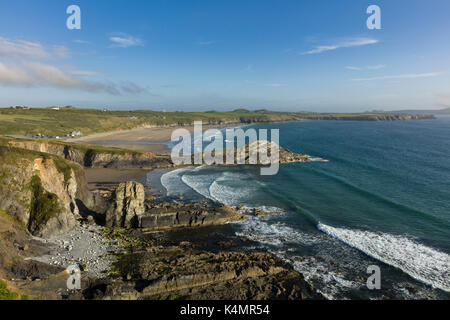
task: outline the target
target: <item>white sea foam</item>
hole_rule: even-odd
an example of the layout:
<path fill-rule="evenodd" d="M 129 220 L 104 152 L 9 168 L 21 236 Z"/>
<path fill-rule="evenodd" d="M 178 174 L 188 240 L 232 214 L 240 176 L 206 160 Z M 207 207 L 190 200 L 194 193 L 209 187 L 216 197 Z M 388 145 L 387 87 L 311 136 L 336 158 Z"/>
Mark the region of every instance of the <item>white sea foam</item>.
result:
<path fill-rule="evenodd" d="M 214 182 L 215 179 L 221 175 L 221 173 L 217 173 L 207 172 L 201 175 L 200 171 L 204 168 L 203 167 L 198 167 L 190 171 L 195 174 L 182 174 L 181 181 L 195 191 L 204 197 L 212 200 L 217 201 L 210 193 L 209 190 L 210 185 Z"/>
<path fill-rule="evenodd" d="M 347 276 L 337 271 L 331 271 L 328 262 L 324 262 L 318 261 L 315 257 L 309 256 L 307 257 L 299 257 L 287 258 L 286 260 L 292 264 L 295 270 L 302 274 L 307 282 L 312 283 L 320 282 L 321 283 L 320 287 L 316 289 L 329 300 L 340 299 L 347 299 L 345 293 L 349 288 L 356 289 L 361 288 L 361 283 L 347 279 Z"/>
<path fill-rule="evenodd" d="M 245 180 L 248 180 L 248 176 L 244 174 L 236 172 L 224 172 L 212 182 L 209 187 L 209 193 L 213 199 L 221 203 L 234 206 L 240 205 L 244 205 L 247 200 L 257 191 L 257 187 L 251 183 L 245 183 Z"/>
<path fill-rule="evenodd" d="M 241 231 L 236 234 L 261 243 L 275 246 L 277 253 L 291 262 L 296 270 L 304 274 L 306 279 L 323 283 L 322 293 L 330 298 L 337 297 L 343 298 L 341 288 L 358 288 L 361 284 L 353 281 L 336 270 L 331 270 L 327 261 L 319 261 L 313 257 L 303 257 L 296 259 L 285 250 L 297 244 L 320 246 L 328 246 L 327 234 L 347 245 L 351 246 L 380 261 L 398 268 L 416 279 L 446 291 L 450 291 L 450 256 L 444 253 L 402 236 L 332 227 L 322 224 L 317 226 L 324 234 L 315 235 L 297 230 L 281 222 L 276 222 L 276 216 L 265 218 L 249 216 L 247 220 L 239 223 Z M 170 196 L 180 194 L 192 189 L 206 198 L 228 205 L 244 205 L 243 210 L 250 209 L 255 206 L 248 203 L 258 188 L 255 183 L 244 183 L 249 179 L 247 175 L 237 172 L 224 172 L 207 170 L 203 173 L 204 167 L 177 169 L 161 176 L 161 182 Z M 283 212 L 281 208 L 271 207 L 258 207 L 265 211 Z"/>
<path fill-rule="evenodd" d="M 241 224 L 242 229 L 237 235 L 246 237 L 252 240 L 277 246 L 281 246 L 287 243 L 294 243 L 311 244 L 316 243 L 320 239 L 296 230 L 280 222 L 272 223 L 258 217 L 249 216 L 247 220 L 243 221 Z"/>
<path fill-rule="evenodd" d="M 318 229 L 335 238 L 336 238 L 376 259 L 400 269 L 414 278 L 418 280 L 445 291 L 450 291 L 450 256 L 447 254 L 419 243 L 406 237 L 382 233 L 331 227 L 323 224 L 318 224 Z"/>
<path fill-rule="evenodd" d="M 188 167 L 186 168 L 182 168 L 170 171 L 162 175 L 160 180 L 162 185 L 166 190 L 168 196 L 183 195 L 190 188 L 184 184 L 181 179 L 185 173 L 194 169 L 193 167 Z"/>
<path fill-rule="evenodd" d="M 327 299 L 341 299 L 346 297 L 342 293 L 351 288 L 359 288 L 361 284 L 351 280 L 342 272 L 330 269 L 329 261 L 325 260 L 321 261 L 312 256 L 293 256 L 292 253 L 299 244 L 309 246 L 322 246 L 327 240 L 325 234 L 321 235 L 314 235 L 296 230 L 281 222 L 275 223 L 256 217 L 250 216 L 247 220 L 240 223 L 241 231 L 235 234 L 239 236 L 244 236 L 254 241 L 264 244 L 272 246 L 272 252 L 293 265 L 294 269 L 301 273 L 305 278 L 305 280 L 311 283 L 320 283 L 320 288 L 319 292 L 324 295 Z M 265 209 L 282 210 L 279 208 L 267 208 Z"/>
<path fill-rule="evenodd" d="M 209 171 L 202 174 L 202 166 L 191 171 L 193 174 L 186 172 L 182 174 L 181 181 L 195 191 L 204 197 L 223 204 L 232 205 L 243 205 L 251 196 L 253 192 L 256 192 L 257 188 L 254 184 L 244 183 L 248 176 L 244 174 L 236 172 L 213 172 Z"/>

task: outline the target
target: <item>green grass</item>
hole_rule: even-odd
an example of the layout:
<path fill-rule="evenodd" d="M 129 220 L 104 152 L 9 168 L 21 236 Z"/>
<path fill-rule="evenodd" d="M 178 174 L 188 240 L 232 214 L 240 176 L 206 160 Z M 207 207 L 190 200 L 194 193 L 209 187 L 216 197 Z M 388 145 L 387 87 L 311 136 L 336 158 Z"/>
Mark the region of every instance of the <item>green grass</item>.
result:
<path fill-rule="evenodd" d="M 8 289 L 7 283 L 1 280 L 0 281 L 0 300 L 18 300 L 19 298 L 22 300 L 29 300 L 29 298 L 28 296 L 24 294 L 20 294 L 16 292 L 13 292 Z"/>
<path fill-rule="evenodd" d="M 45 190 L 42 186 L 40 177 L 38 175 L 34 175 L 32 178 L 29 186 L 32 192 L 32 197 L 30 207 L 30 217 L 29 224 L 30 226 L 35 223 L 37 225 L 45 224 L 48 220 L 55 216 L 60 210 L 60 208 L 57 195 L 49 192 Z"/>
<path fill-rule="evenodd" d="M 201 120 L 205 123 L 218 124 L 225 122 L 246 123 L 255 122 L 309 120 L 342 118 L 347 120 L 354 119 L 359 120 L 363 119 L 367 120 L 378 118 L 379 114 L 366 113 L 356 114 L 350 114 L 295 112 L 273 112 L 265 110 L 250 111 L 243 109 L 238 109 L 232 112 L 160 112 L 147 110 L 139 111 L 105 111 L 94 109 L 84 109 L 68 108 L 57 111 L 46 108 L 33 108 L 26 110 L 7 108 L 0 108 L 0 134 L 31 135 L 40 133 L 44 135 L 62 136 L 79 129 L 84 135 L 95 133 L 118 130 L 130 129 L 145 125 L 163 126 L 192 124 L 194 120 Z"/>
<path fill-rule="evenodd" d="M 71 177 L 71 173 L 72 171 L 77 172 L 80 168 L 79 166 L 74 163 L 58 158 L 54 157 L 53 159 L 55 166 L 58 171 L 64 175 L 64 181 L 66 185 Z"/>
<path fill-rule="evenodd" d="M 46 159 L 52 159 L 58 172 L 64 174 L 64 179 L 66 183 L 70 178 L 72 169 L 75 172 L 81 170 L 81 167 L 77 164 L 54 155 L 42 152 L 13 147 L 8 142 L 12 140 L 19 141 L 23 139 L 16 139 L 6 138 L 0 137 L 0 165 L 4 163 L 12 165 L 17 165 L 20 159 L 24 159 L 33 160 L 39 157 Z M 122 150 L 113 150 L 118 152 L 122 152 Z M 1 173 L 0 175 L 0 181 L 1 179 Z"/>
<path fill-rule="evenodd" d="M 0 221 L 3 221 L 9 224 L 10 224 L 14 225 L 17 229 L 22 230 L 26 230 L 26 228 L 23 222 L 21 221 L 9 214 L 8 213 L 7 211 L 3 210 L 0 209 Z"/>
<path fill-rule="evenodd" d="M 0 135 L 0 146 L 9 146 L 10 148 L 14 148 L 13 142 L 36 142 L 45 143 L 67 147 L 79 151 L 83 153 L 102 154 L 104 153 L 121 155 L 130 154 L 143 155 L 144 152 L 130 150 L 114 147 L 108 147 L 97 145 L 74 143 L 64 141 L 55 139 L 37 139 L 23 138 L 1 137 Z M 51 155 L 43 153 L 39 153 L 35 152 L 35 154 L 39 154 L 46 155 L 51 157 Z M 34 152 L 33 150 L 29 152 Z"/>

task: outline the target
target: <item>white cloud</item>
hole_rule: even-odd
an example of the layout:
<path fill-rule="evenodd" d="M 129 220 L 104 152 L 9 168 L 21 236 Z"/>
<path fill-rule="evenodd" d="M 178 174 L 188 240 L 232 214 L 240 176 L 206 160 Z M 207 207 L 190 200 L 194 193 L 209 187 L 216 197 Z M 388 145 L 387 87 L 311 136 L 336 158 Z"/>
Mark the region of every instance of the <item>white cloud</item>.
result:
<path fill-rule="evenodd" d="M 381 65 L 375 65 L 362 67 L 352 66 L 346 66 L 346 69 L 355 71 L 368 70 L 378 70 L 382 69 L 386 67 L 386 65 L 379 64 Z"/>
<path fill-rule="evenodd" d="M 0 57 L 5 58 L 34 58 L 38 59 L 47 58 L 51 56 L 44 47 L 39 43 L 20 40 L 12 40 L 0 37 Z"/>
<path fill-rule="evenodd" d="M 8 66 L 0 62 L 0 83 L 2 83 L 8 85 L 31 85 L 33 82 L 33 80 L 25 70 L 19 67 L 15 66 Z"/>
<path fill-rule="evenodd" d="M 410 79 L 423 78 L 439 76 L 442 73 L 438 72 L 430 72 L 430 73 L 410 74 L 392 75 L 388 76 L 384 76 L 368 78 L 361 78 L 351 79 L 354 81 L 374 81 L 379 80 L 400 79 Z"/>
<path fill-rule="evenodd" d="M 350 66 L 346 66 L 346 69 L 355 71 L 359 71 L 363 69 L 360 67 Z"/>
<path fill-rule="evenodd" d="M 64 72 L 56 67 L 51 65 L 33 62 L 29 62 L 24 64 L 24 69 L 28 71 L 35 81 L 36 85 L 39 82 L 48 84 L 59 87 L 68 88 L 88 88 L 89 84 L 84 82 L 84 81 L 65 72 Z"/>
<path fill-rule="evenodd" d="M 114 95 L 119 95 L 123 93 L 130 93 L 134 94 L 148 92 L 148 88 L 141 87 L 131 82 L 125 82 L 118 84 L 110 82 L 98 82 L 88 81 L 77 75 L 77 71 L 73 72 L 66 72 L 55 66 L 47 64 L 32 62 L 25 62 L 19 65 L 7 65 L 0 62 L 0 84 L 7 86 L 21 86 L 30 87 L 49 86 L 66 89 L 77 89 L 92 92 L 105 92 Z M 88 71 L 78 71 L 78 75 L 92 75 L 95 73 Z"/>
<path fill-rule="evenodd" d="M 73 40 L 74 43 L 83 44 L 91 44 L 91 42 L 89 41 L 77 39 L 78 40 Z"/>
<path fill-rule="evenodd" d="M 380 64 L 380 65 L 367 66 L 366 68 L 369 70 L 378 70 L 382 69 L 386 67 L 386 65 L 384 65 Z"/>
<path fill-rule="evenodd" d="M 50 48 L 46 48 L 41 44 L 37 42 L 33 42 L 21 40 L 13 40 L 1 37 L 0 38 L 0 57 L 6 59 L 15 59 L 13 58 L 22 59 L 36 59 L 59 58 L 66 58 L 70 57 L 70 50 L 65 46 L 60 45 L 56 45 Z"/>
<path fill-rule="evenodd" d="M 351 38 L 353 39 L 349 39 L 342 41 L 341 41 L 335 44 L 327 45 L 323 45 L 317 46 L 313 49 L 303 53 L 304 54 L 316 54 L 328 51 L 331 51 L 342 48 L 346 48 L 362 46 L 373 44 L 375 44 L 379 42 L 380 41 L 376 39 L 366 38 Z"/>
<path fill-rule="evenodd" d="M 144 42 L 141 39 L 127 35 L 123 34 L 116 36 L 112 36 L 108 39 L 114 43 L 110 46 L 115 47 L 125 48 L 135 46 L 144 46 Z"/>
<path fill-rule="evenodd" d="M 264 86 L 271 87 L 281 87 L 285 86 L 284 84 L 276 83 L 270 83 L 272 84 L 267 84 Z"/>
<path fill-rule="evenodd" d="M 74 71 L 70 71 L 70 74 L 77 76 L 81 76 L 98 77 L 103 75 L 95 71 L 85 70 L 72 70 Z"/>
<path fill-rule="evenodd" d="M 70 51 L 67 47 L 63 46 L 54 46 L 53 49 L 53 55 L 57 58 L 69 58 L 70 56 Z"/>

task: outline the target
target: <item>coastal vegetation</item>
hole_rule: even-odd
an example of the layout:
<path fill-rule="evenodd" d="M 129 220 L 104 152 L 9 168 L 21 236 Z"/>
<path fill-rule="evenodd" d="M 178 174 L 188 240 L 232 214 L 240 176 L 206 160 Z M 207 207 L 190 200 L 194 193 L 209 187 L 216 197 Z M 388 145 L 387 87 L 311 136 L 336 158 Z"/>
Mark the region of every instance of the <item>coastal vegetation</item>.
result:
<path fill-rule="evenodd" d="M 39 157 L 46 159 L 50 159 L 54 162 L 55 166 L 60 173 L 64 174 L 64 179 L 66 183 L 70 178 L 71 172 L 72 170 L 76 172 L 82 168 L 75 163 L 63 159 L 58 156 L 49 153 L 43 152 L 22 148 L 15 147 L 10 143 L 13 141 L 24 141 L 24 139 L 12 139 L 0 137 L 0 165 L 5 164 L 16 165 L 19 159 L 24 159 L 33 160 Z M 113 148 L 112 152 L 118 152 Z M 2 175 L 0 173 L 0 180 Z"/>
<path fill-rule="evenodd" d="M 7 135 L 23 135 L 30 136 L 40 134 L 47 136 L 64 136 L 75 131 L 80 131 L 83 135 L 110 131 L 131 129 L 148 126 L 181 126 L 193 124 L 194 121 L 201 121 L 205 124 L 219 124 L 270 122 L 313 120 L 350 120 L 367 121 L 390 120 L 400 120 L 419 117 L 407 114 L 385 113 L 323 113 L 301 112 L 275 112 L 264 110 L 251 111 L 244 109 L 239 109 L 229 112 L 219 112 L 215 111 L 203 112 L 162 112 L 147 110 L 125 111 L 114 111 L 94 109 L 79 109 L 73 108 L 0 108 L 0 134 Z M 421 115 L 420 117 L 433 117 Z"/>
<path fill-rule="evenodd" d="M 0 300 L 29 300 L 29 298 L 28 296 L 24 294 L 20 294 L 16 292 L 9 290 L 8 287 L 7 283 L 4 281 L 0 280 Z"/>
<path fill-rule="evenodd" d="M 20 138 L 0 137 L 0 164 L 6 162 L 13 165 L 16 164 L 18 159 L 26 158 L 32 160 L 39 156 L 45 159 L 51 159 L 59 172 L 64 174 L 64 179 L 66 184 L 70 178 L 71 172 L 80 172 L 81 166 L 90 167 L 147 167 L 152 168 L 158 166 L 169 166 L 168 157 L 156 156 L 151 153 L 142 152 L 112 147 L 105 147 L 97 145 L 92 145 L 73 143 L 60 140 L 50 139 L 32 139 Z"/>
<path fill-rule="evenodd" d="M 40 225 L 46 223 L 50 218 L 55 217 L 59 210 L 58 198 L 56 194 L 46 191 L 42 186 L 41 180 L 39 175 L 34 175 L 31 179 L 29 186 L 31 190 L 32 194 L 31 202 L 30 207 L 30 218 L 29 222 L 30 226 L 34 224 Z"/>

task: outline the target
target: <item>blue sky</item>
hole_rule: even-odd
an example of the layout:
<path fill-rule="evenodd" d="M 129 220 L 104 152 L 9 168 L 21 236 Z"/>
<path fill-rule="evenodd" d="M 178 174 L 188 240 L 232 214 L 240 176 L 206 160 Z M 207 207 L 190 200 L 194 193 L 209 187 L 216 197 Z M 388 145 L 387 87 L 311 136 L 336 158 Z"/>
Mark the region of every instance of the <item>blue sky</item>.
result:
<path fill-rule="evenodd" d="M 165 110 L 231 110 L 239 107 L 294 111 L 362 111 L 375 109 L 436 108 L 450 106 L 450 2 L 446 0 L 422 1 L 418 0 L 374 1 L 347 0 L 335 1 L 232 0 L 196 1 L 153 0 L 149 1 L 96 0 L 82 1 L 49 0 L 29 1 L 0 1 L 0 105 L 6 107 L 12 105 L 45 106 L 54 105 L 73 105 L 79 107 L 100 107 Z M 366 9 L 371 3 L 381 7 L 382 30 L 369 30 L 366 26 Z M 74 3 L 81 8 L 81 30 L 68 30 L 66 8 Z"/>

